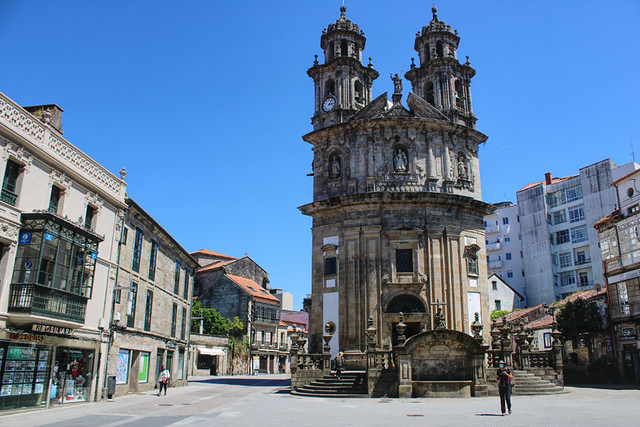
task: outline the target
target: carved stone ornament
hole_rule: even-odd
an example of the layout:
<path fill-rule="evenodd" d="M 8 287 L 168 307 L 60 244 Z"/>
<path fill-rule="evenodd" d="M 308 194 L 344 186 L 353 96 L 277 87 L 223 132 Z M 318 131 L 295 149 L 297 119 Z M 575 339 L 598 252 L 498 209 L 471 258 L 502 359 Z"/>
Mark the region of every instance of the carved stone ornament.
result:
<path fill-rule="evenodd" d="M 332 156 L 329 161 L 328 165 L 329 169 L 329 178 L 332 179 L 339 179 L 341 175 L 341 164 L 339 156 Z"/>
<path fill-rule="evenodd" d="M 6 147 L 6 151 L 7 157 L 11 157 L 18 161 L 26 166 L 31 165 L 33 158 L 34 157 L 21 146 L 12 143 L 8 143 Z M 28 173 L 29 168 L 25 168 L 25 173 Z"/>
<path fill-rule="evenodd" d="M 90 204 L 98 209 L 96 210 L 100 210 L 103 205 L 103 201 L 100 197 L 100 196 L 95 193 L 88 191 L 85 195 L 85 201 L 89 204 Z"/>
<path fill-rule="evenodd" d="M 408 172 L 408 156 L 406 150 L 403 148 L 397 148 L 394 150 L 393 159 L 394 172 Z"/>
<path fill-rule="evenodd" d="M 49 175 L 51 184 L 56 184 L 56 185 L 65 189 L 69 189 L 71 187 L 72 183 L 71 179 L 64 173 L 57 170 L 52 170 Z"/>
<path fill-rule="evenodd" d="M 19 228 L 12 224 L 6 222 L 0 219 L 0 237 L 10 241 L 12 245 L 16 243 L 18 239 Z"/>

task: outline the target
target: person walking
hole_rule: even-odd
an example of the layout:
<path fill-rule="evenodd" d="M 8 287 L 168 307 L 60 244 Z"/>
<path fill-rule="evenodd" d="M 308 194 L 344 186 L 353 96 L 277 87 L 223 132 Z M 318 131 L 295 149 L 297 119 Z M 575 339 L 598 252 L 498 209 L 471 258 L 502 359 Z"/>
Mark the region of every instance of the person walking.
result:
<path fill-rule="evenodd" d="M 171 376 L 169 371 L 164 364 L 163 366 L 162 364 L 161 371 L 159 377 L 159 390 L 157 395 L 160 396 L 162 392 L 162 391 L 164 387 L 164 395 L 166 396 L 167 389 L 169 380 Z"/>
<path fill-rule="evenodd" d="M 335 373 L 336 378 L 341 379 L 341 376 L 344 366 L 343 352 L 339 352 L 336 357 L 335 359 L 336 375 Z"/>
<path fill-rule="evenodd" d="M 505 366 L 505 363 L 502 359 L 499 363 L 499 368 L 497 372 L 497 379 L 500 398 L 501 412 L 503 416 L 507 414 L 505 409 L 509 410 L 508 411 L 508 415 L 512 413 L 511 406 L 511 388 L 512 384 L 513 376 L 510 370 Z M 506 408 L 504 407 L 506 402 Z"/>

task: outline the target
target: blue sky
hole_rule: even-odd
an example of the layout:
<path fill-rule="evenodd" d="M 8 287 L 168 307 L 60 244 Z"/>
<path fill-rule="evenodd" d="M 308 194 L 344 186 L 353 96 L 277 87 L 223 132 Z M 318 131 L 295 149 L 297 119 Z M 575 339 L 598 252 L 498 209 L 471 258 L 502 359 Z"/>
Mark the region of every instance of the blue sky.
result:
<path fill-rule="evenodd" d="M 0 0 L 0 90 L 23 106 L 56 103 L 62 107 L 64 136 L 114 173 L 126 166 L 128 193 L 189 251 L 205 248 L 239 257 L 247 253 L 270 273 L 271 285 L 293 293 L 296 309 L 310 289 L 311 221 L 296 209 L 312 200 L 311 149 L 300 137 L 311 130 L 310 118 L 313 114 L 313 82 L 306 74 L 315 53 L 322 57 L 319 43 L 322 29 L 339 17 L 340 1 L 36 1 Z M 631 161 L 631 146 L 640 142 L 640 46 L 640 1 L 470 1 L 437 1 L 439 18 L 460 31 L 459 59 L 468 54 L 477 74 L 471 85 L 478 130 L 490 136 L 480 153 L 483 199 L 489 202 L 515 199 L 515 192 L 528 183 L 542 180 L 546 171 L 558 177 L 574 174 L 582 167 L 609 157 L 619 165 Z M 347 0 L 347 16 L 363 29 L 368 40 L 363 56 L 371 58 L 381 77 L 374 83 L 374 96 L 394 89 L 388 73 L 408 71 L 416 32 L 431 19 L 431 1 Z M 411 84 L 405 83 L 405 100 Z"/>

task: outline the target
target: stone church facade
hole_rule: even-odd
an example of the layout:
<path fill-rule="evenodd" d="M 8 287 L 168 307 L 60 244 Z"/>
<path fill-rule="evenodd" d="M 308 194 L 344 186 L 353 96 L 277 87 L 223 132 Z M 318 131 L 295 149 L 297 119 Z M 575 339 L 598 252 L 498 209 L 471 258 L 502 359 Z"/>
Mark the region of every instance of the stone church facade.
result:
<path fill-rule="evenodd" d="M 394 326 L 402 320 L 407 326 L 406 337 L 439 326 L 469 334 L 476 311 L 484 324 L 490 321 L 483 217 L 492 211 L 481 199 L 478 147 L 488 138 L 475 129 L 476 118 L 472 110 L 470 82 L 475 73 L 468 60 L 462 64 L 457 60 L 458 34 L 438 18 L 434 7 L 432 21 L 417 34 L 415 45 L 420 60 L 403 76 L 413 85 L 404 106 L 402 102 L 402 79 L 392 74 L 394 92 L 390 102 L 386 92 L 372 100 L 372 83 L 379 75 L 370 61 L 366 67 L 361 62 L 366 39 L 360 28 L 346 17 L 344 5 L 338 20 L 322 32 L 321 40 L 325 61 L 315 61 L 307 73 L 314 81 L 315 93 L 314 130 L 302 138 L 313 147 L 313 202 L 300 207 L 302 213 L 312 217 L 312 295 L 309 345 L 312 352 L 322 352 L 324 328 L 328 322 L 335 330 L 330 342 L 333 356 L 340 350 L 357 353 L 365 350 L 367 342 L 366 330 L 370 319 L 377 330 L 375 347 L 385 349 L 396 345 L 397 332 Z"/>

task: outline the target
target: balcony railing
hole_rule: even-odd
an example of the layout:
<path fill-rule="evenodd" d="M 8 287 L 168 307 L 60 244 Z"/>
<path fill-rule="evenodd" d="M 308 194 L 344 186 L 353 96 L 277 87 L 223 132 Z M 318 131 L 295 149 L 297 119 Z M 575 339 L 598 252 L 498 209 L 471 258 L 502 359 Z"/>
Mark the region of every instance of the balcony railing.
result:
<path fill-rule="evenodd" d="M 502 261 L 489 261 L 487 264 L 489 269 L 494 269 L 501 268 L 502 266 Z"/>
<path fill-rule="evenodd" d="M 583 259 L 576 259 L 575 261 L 575 265 L 577 266 L 591 263 L 591 259 L 590 258 L 587 258 Z"/>
<path fill-rule="evenodd" d="M 499 225 L 493 225 L 489 226 L 486 226 L 485 229 L 485 233 L 488 234 L 492 233 L 496 233 L 500 231 L 500 229 Z"/>
<path fill-rule="evenodd" d="M 2 189 L 0 193 L 0 199 L 1 201 L 11 205 L 11 206 L 15 206 L 16 200 L 18 195 L 6 189 Z"/>
<path fill-rule="evenodd" d="M 10 296 L 8 310 L 10 312 L 24 313 L 48 317 L 81 323 L 84 323 L 86 305 L 87 299 L 80 296 L 55 289 L 32 284 L 11 284 Z"/>
<path fill-rule="evenodd" d="M 486 245 L 486 247 L 487 251 L 498 250 L 500 250 L 501 246 L 500 242 L 493 242 L 495 243 L 490 243 Z"/>

